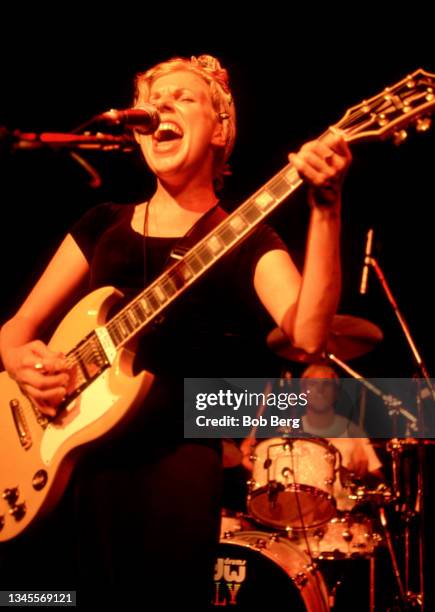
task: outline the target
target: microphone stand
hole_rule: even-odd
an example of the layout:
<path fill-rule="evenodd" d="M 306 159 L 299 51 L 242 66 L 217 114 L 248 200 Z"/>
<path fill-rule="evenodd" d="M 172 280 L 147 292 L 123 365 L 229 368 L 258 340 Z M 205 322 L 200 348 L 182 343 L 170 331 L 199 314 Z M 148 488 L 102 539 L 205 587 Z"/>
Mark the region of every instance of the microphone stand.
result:
<path fill-rule="evenodd" d="M 375 257 L 370 256 L 366 258 L 365 263 L 372 267 L 391 306 L 402 330 L 410 349 L 417 368 L 425 382 L 432 398 L 435 402 L 435 391 L 426 366 L 413 339 L 409 328 L 401 312 L 390 288 L 380 265 Z M 424 501 L 423 493 L 424 479 L 425 449 L 420 440 L 418 446 L 417 458 L 418 464 L 418 477 L 416 503 L 416 509 L 414 514 L 419 514 L 419 527 L 418 531 L 419 547 L 419 594 L 407 592 L 406 595 L 409 602 L 417 601 L 421 607 L 422 612 L 424 612 L 425 604 L 424 579 Z M 421 401 L 424 393 L 419 387 L 417 381 L 417 391 L 416 395 L 419 430 L 423 433 L 424 429 L 422 403 Z M 409 568 L 409 542 L 408 540 L 405 560 L 407 575 Z M 408 515 L 405 519 L 409 524 L 409 513 L 412 512 L 409 507 L 406 511 Z"/>
<path fill-rule="evenodd" d="M 401 312 L 389 286 L 381 268 L 376 258 L 372 257 L 368 257 L 365 262 L 372 267 L 391 306 L 401 327 L 411 351 L 417 367 L 426 383 L 427 386 L 431 393 L 433 399 L 435 400 L 435 391 L 426 366 L 421 356 L 413 339 L 409 328 Z"/>
<path fill-rule="evenodd" d="M 40 133 L 30 133 L 17 130 L 11 132 L 2 127 L 0 134 L 0 139 L 3 148 L 15 150 L 33 150 L 45 148 L 50 148 L 54 150 L 66 149 L 71 157 L 87 172 L 90 178 L 89 183 L 90 187 L 95 188 L 100 187 L 102 183 L 101 177 L 96 169 L 77 152 L 83 150 L 132 152 L 135 147 L 135 142 L 132 136 L 126 134 L 116 135 L 98 133 L 94 135 L 89 133 L 81 134 L 73 133 L 77 130 L 70 133 L 44 132 Z"/>
<path fill-rule="evenodd" d="M 126 135 L 115 135 L 99 133 L 95 134 L 81 134 L 50 132 L 34 133 L 26 133 L 16 130 L 11 133 L 13 150 L 29 150 L 47 147 L 58 149 L 64 148 L 73 150 L 78 149 L 109 151 L 121 150 L 122 151 L 133 151 L 135 144 L 133 137 Z"/>

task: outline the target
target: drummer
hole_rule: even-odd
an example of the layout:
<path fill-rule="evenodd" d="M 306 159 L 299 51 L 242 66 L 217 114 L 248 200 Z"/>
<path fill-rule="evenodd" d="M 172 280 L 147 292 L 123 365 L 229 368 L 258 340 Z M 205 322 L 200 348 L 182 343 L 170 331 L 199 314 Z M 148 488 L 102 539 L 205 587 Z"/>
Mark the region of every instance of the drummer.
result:
<path fill-rule="evenodd" d="M 309 399 L 306 409 L 306 414 L 302 416 L 303 431 L 308 434 L 328 440 L 341 454 L 342 465 L 341 476 L 334 481 L 333 494 L 337 503 L 338 510 L 343 511 L 350 510 L 356 503 L 349 498 L 349 490 L 343 486 L 344 482 L 358 481 L 372 488 L 383 481 L 382 465 L 364 430 L 351 420 L 337 413 L 335 408 L 339 392 L 340 382 L 337 374 L 331 366 L 324 364 L 310 364 L 301 375 L 301 386 L 303 391 L 310 391 L 307 395 Z M 250 458 L 256 439 L 251 437 L 244 440 L 241 445 L 242 456 L 242 462 L 245 468 L 252 472 L 253 466 Z"/>

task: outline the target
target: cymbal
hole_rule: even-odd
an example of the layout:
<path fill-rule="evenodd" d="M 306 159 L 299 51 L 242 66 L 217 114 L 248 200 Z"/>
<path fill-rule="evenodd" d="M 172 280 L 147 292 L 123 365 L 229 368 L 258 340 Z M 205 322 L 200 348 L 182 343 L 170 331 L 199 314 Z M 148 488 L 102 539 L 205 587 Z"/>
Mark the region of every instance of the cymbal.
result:
<path fill-rule="evenodd" d="M 378 326 L 365 319 L 349 315 L 334 315 L 332 325 L 325 353 L 332 353 L 341 360 L 346 361 L 362 356 L 374 348 L 383 338 L 383 333 Z M 303 350 L 295 347 L 291 344 L 288 338 L 280 328 L 274 328 L 267 337 L 267 343 L 270 349 L 280 356 L 288 360 L 305 363 L 316 362 L 325 355 L 307 353 Z"/>

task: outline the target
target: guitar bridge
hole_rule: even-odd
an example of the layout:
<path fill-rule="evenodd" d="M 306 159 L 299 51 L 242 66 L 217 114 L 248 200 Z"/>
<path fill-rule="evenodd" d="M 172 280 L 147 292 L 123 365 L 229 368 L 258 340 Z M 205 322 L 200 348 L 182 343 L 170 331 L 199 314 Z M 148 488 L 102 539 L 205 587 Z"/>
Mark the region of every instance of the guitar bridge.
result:
<path fill-rule="evenodd" d="M 20 443 L 23 448 L 27 450 L 32 446 L 32 440 L 27 422 L 24 415 L 23 410 L 20 403 L 18 399 L 12 399 L 9 404 L 14 422 L 18 435 Z"/>
<path fill-rule="evenodd" d="M 73 373 L 73 388 L 67 394 L 64 400 L 59 407 L 61 413 L 74 399 L 80 395 L 82 391 L 106 369 L 112 364 L 116 354 L 116 350 L 106 329 L 102 326 L 90 334 L 78 345 L 74 351 L 68 354 L 68 358 L 73 360 L 74 364 Z M 110 339 L 111 347 L 107 338 Z M 106 346 L 102 346 L 104 341 Z"/>

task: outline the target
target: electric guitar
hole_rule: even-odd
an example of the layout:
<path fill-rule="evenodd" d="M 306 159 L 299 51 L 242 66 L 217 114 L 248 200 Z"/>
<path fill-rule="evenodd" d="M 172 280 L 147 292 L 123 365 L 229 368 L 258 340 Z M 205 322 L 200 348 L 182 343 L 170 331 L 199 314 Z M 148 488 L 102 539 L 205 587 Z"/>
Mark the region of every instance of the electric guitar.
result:
<path fill-rule="evenodd" d="M 283 201 L 301 185 L 302 181 L 295 168 L 289 163 L 247 200 L 114 316 L 108 319 L 108 311 L 113 304 L 122 298 L 122 294 L 113 287 L 100 288 L 84 298 L 66 315 L 49 342 L 50 349 L 64 353 L 72 373 L 73 383 L 56 417 L 46 418 L 5 371 L 0 377 L 0 542 L 12 539 L 53 508 L 63 493 L 79 453 L 90 443 L 110 433 L 131 418 L 140 407 L 153 381 L 153 375 L 145 370 L 133 376 L 134 342 L 140 333 L 159 318 L 168 307 L 230 250 L 238 244 Z M 420 69 L 383 92 L 349 109 L 340 121 L 331 127 L 343 131 L 348 142 L 366 141 L 393 136 L 397 143 L 404 139 L 406 125 L 415 124 L 418 131 L 426 131 L 430 126 L 429 115 L 435 107 L 435 75 Z"/>

